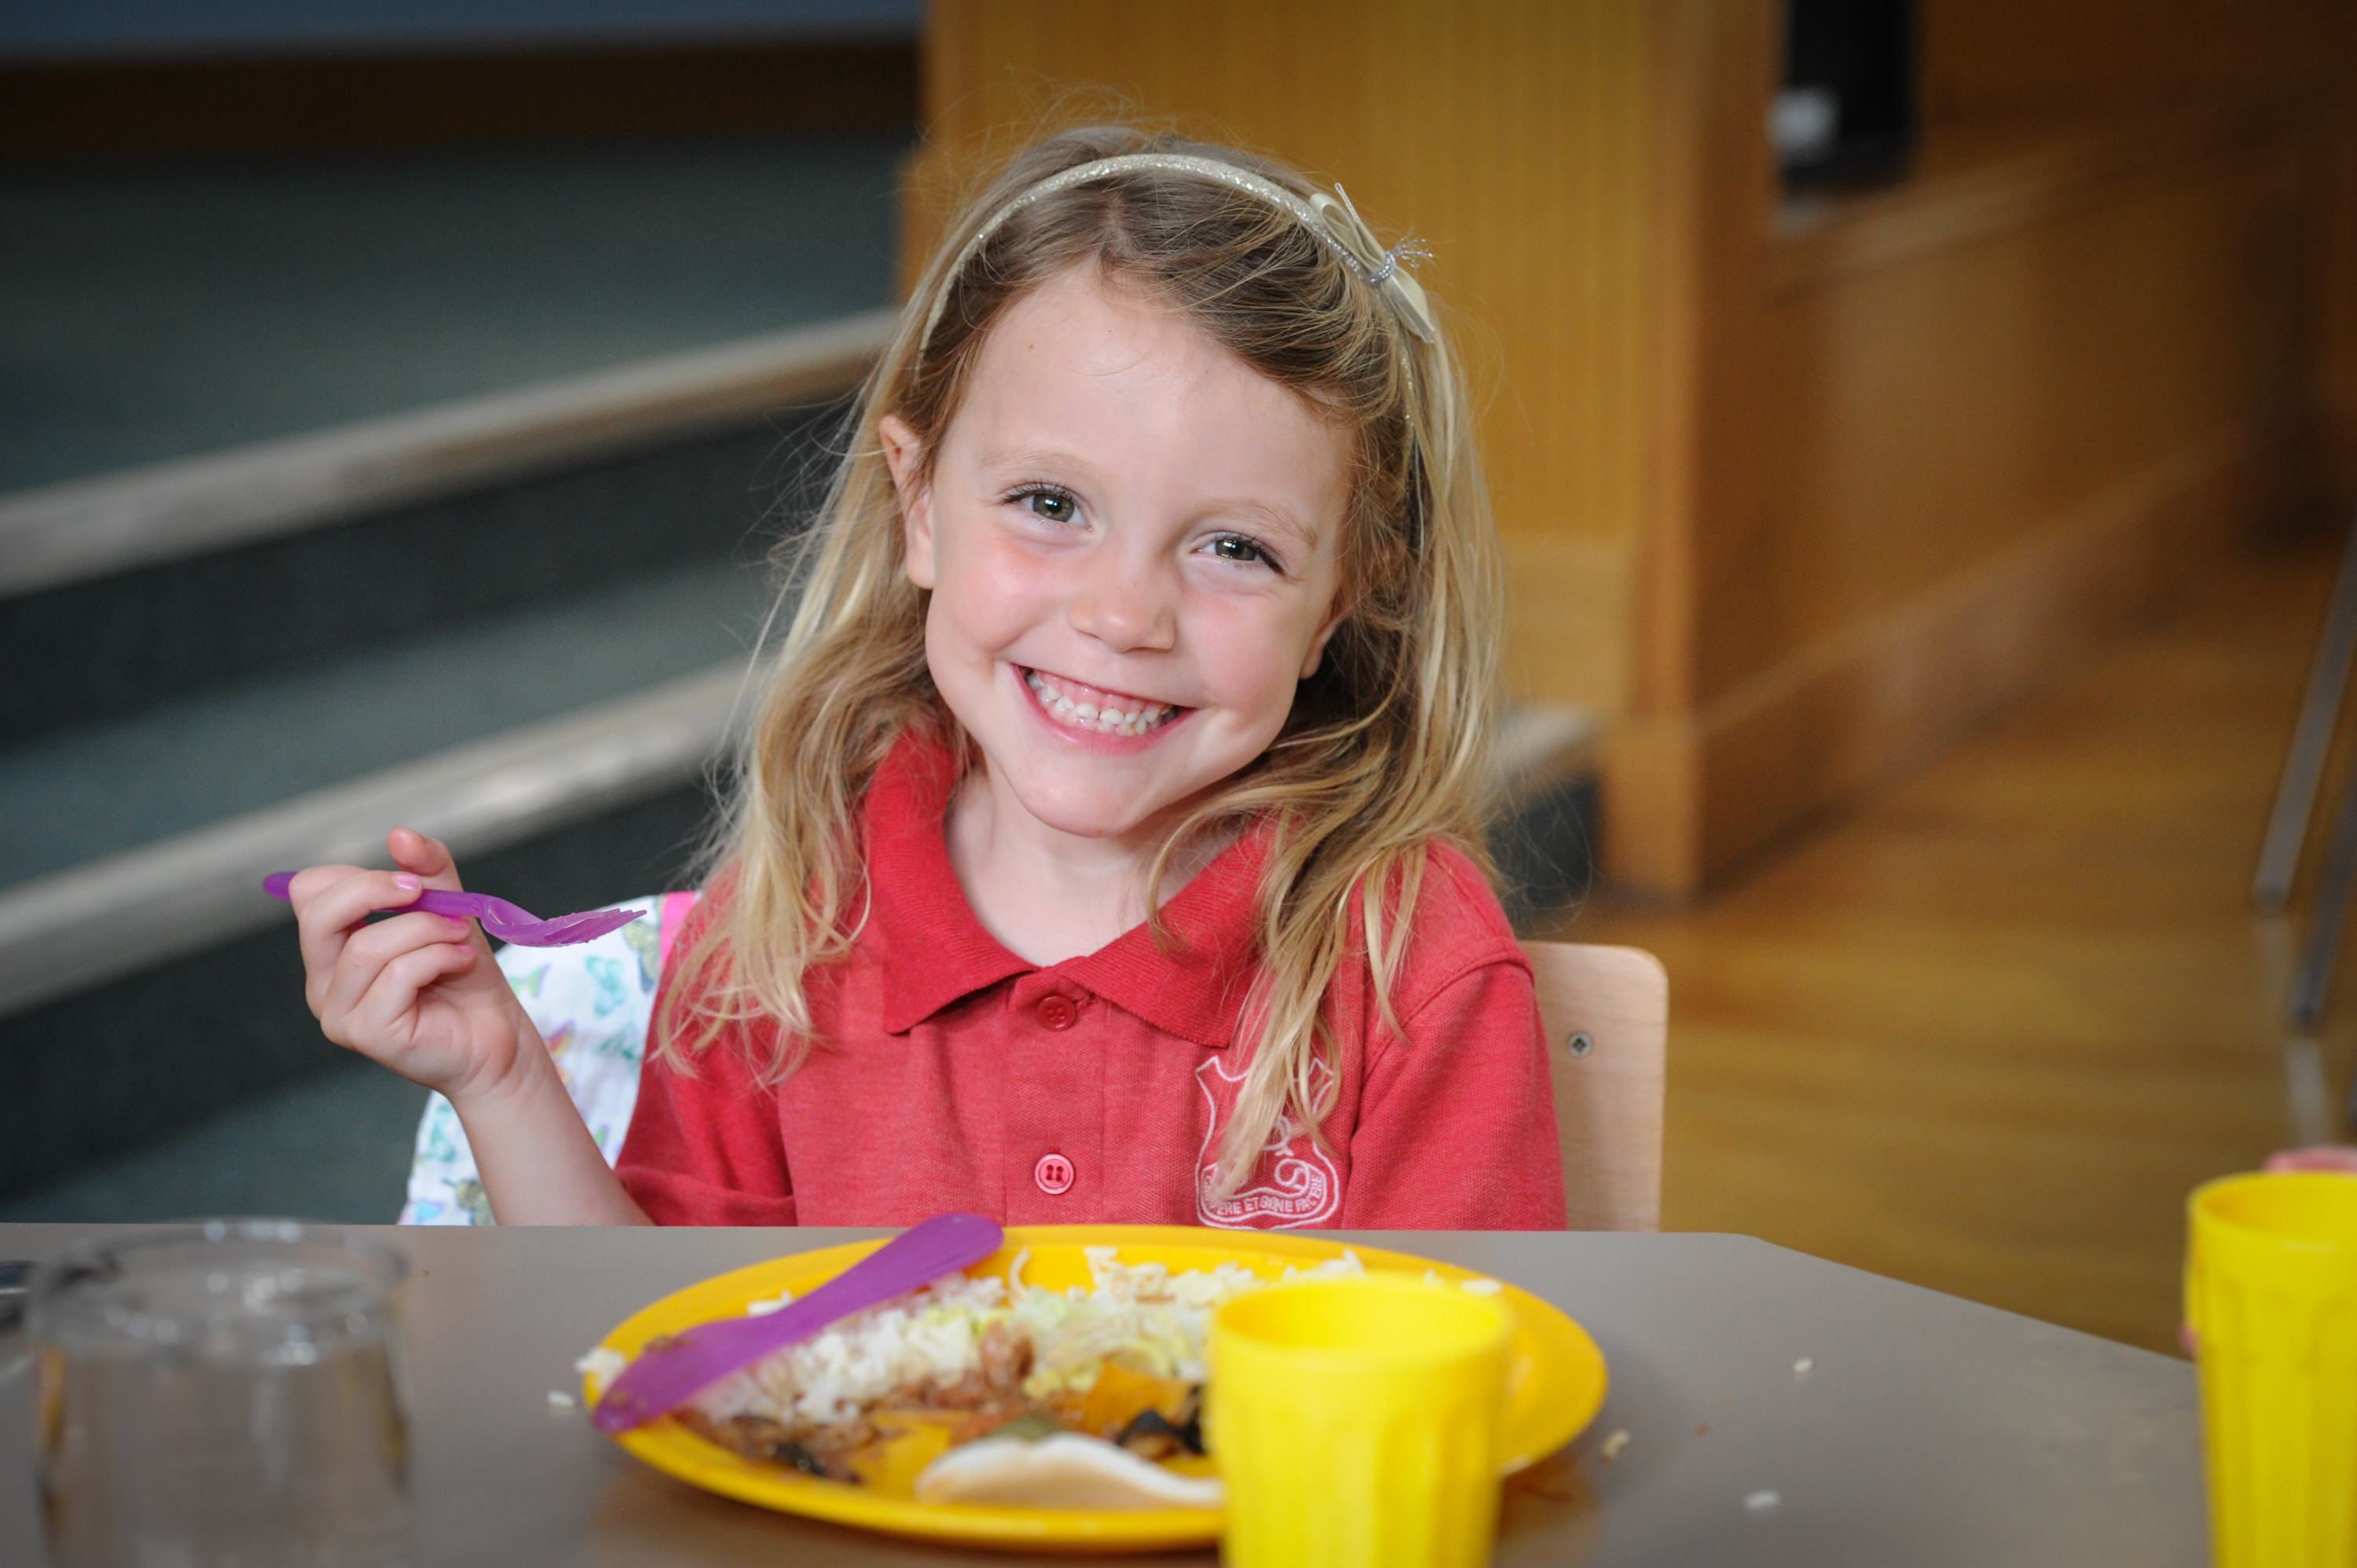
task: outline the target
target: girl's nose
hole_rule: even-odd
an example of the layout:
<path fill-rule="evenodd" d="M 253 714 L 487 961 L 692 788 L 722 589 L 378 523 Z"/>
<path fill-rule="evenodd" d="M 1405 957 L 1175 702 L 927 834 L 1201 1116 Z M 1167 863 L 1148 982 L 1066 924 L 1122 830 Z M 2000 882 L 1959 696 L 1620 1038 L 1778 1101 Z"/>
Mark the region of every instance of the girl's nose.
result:
<path fill-rule="evenodd" d="M 1100 551 L 1088 562 L 1070 606 L 1069 619 L 1074 628 L 1117 651 L 1165 651 L 1175 646 L 1176 618 L 1175 585 L 1151 564 L 1125 558 L 1117 551 Z"/>

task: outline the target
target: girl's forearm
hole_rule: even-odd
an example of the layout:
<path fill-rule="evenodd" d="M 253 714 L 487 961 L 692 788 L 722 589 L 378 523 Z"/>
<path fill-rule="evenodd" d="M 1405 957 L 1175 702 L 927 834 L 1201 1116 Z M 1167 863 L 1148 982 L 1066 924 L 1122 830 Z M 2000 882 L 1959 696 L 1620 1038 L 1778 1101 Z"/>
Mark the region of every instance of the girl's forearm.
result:
<path fill-rule="evenodd" d="M 505 1225 L 643 1225 L 652 1223 L 626 1191 L 601 1153 L 545 1053 L 536 1048 L 524 1058 L 532 1064 L 513 1080 L 454 1101 L 496 1219 Z"/>

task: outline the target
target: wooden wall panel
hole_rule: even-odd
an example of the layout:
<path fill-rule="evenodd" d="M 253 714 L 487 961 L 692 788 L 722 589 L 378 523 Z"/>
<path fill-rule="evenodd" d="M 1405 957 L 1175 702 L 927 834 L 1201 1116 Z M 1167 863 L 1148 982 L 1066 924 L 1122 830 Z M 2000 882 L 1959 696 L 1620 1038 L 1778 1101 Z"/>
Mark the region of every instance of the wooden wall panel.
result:
<path fill-rule="evenodd" d="M 1706 594 L 1697 691 L 1705 703 L 1774 663 L 1936 591 L 1956 573 L 2024 545 L 2105 493 L 2218 440 L 2262 446 L 2287 436 L 2307 410 L 2303 373 L 2313 218 L 2302 145 L 2280 134 L 2255 145 L 2234 139 L 2205 159 L 2170 167 L 2158 188 L 2083 192 L 2022 225 L 1860 274 L 1796 283 L 1771 295 L 1761 316 L 1772 392 L 1755 413 L 1765 450 L 1764 525 L 1746 551 L 1723 557 Z"/>
<path fill-rule="evenodd" d="M 2342 509 L 2357 504 L 2357 5 L 2343 0 L 1925 0 L 1922 15 L 1925 103 L 1937 123 L 1971 124 L 2007 115 L 2107 116 L 2123 110 L 2169 111 L 2231 102 L 2305 106 L 2323 112 L 2327 217 L 2313 317 L 2316 402 L 2328 497 Z"/>
<path fill-rule="evenodd" d="M 1674 157 L 1664 242 L 1693 271 L 1675 289 L 1693 317 L 1685 387 L 1664 418 L 1691 424 L 1664 448 L 1684 469 L 1637 559 L 1634 702 L 1609 746 L 1608 865 L 1624 885 L 1687 895 L 1731 875 L 1796 826 L 1867 789 L 2048 678 L 2088 642 L 2147 607 L 2229 539 L 2297 511 L 2314 492 L 2316 429 L 2332 381 L 2336 163 L 2337 75 L 2312 57 L 2342 14 L 2309 4 L 2186 7 L 2193 20 L 2174 28 L 2169 7 L 1934 1 L 1927 12 L 1924 73 L 1935 116 L 1914 172 L 1887 190 L 1761 203 L 1759 122 L 1774 59 L 1772 8 L 1732 0 L 1683 6 L 1663 68 L 1691 101 L 1691 145 Z M 2132 68 L 2083 57 L 2115 29 L 2142 28 Z M 2258 31 L 2164 71 L 2154 51 L 2198 52 L 2235 31 Z"/>
<path fill-rule="evenodd" d="M 2331 496 L 2343 510 L 2357 506 L 2357 36 L 2344 51 L 2346 79 L 2330 143 L 2332 191 L 2330 230 L 2323 248 L 2318 394 Z M 2352 7 L 2352 33 L 2357 35 L 2357 6 Z"/>
<path fill-rule="evenodd" d="M 1630 891 L 1681 896 L 1698 890 L 1711 873 L 1704 829 L 1719 798 L 1709 787 L 1697 717 L 1696 660 L 1706 581 L 1731 550 L 1759 534 L 1761 448 L 1750 411 L 1763 392 L 1758 306 L 1760 270 L 1775 214 L 1775 183 L 1765 118 L 1778 47 L 1774 0 L 1656 0 L 1654 42 L 1656 177 L 1662 297 L 1654 423 L 1654 501 L 1630 566 L 1631 670 L 1627 709 L 1606 736 L 1603 865 L 1608 875 Z"/>
<path fill-rule="evenodd" d="M 2119 108 L 2169 109 L 2252 94 L 2274 97 L 2335 91 L 2346 73 L 2353 9 L 2346 0 L 1921 0 L 1921 79 L 1926 113 L 1936 123 L 1957 123 L 2003 114 L 2096 113 Z"/>
<path fill-rule="evenodd" d="M 1292 0 L 1280 6 L 1243 0 L 937 0 L 929 9 L 923 96 L 931 142 L 910 225 L 912 256 L 922 251 L 940 219 L 925 210 L 989 152 L 1032 133 L 1074 87 L 1109 88 L 1142 114 L 1274 153 L 1323 180 L 1340 179 L 1382 233 L 1415 232 L 1435 252 L 1419 274 L 1448 307 L 1486 407 L 1483 448 L 1516 585 L 1508 651 L 1512 680 L 1527 695 L 1618 706 L 1625 680 L 1627 557 L 1650 504 L 1650 409 L 1656 295 L 1649 113 L 1652 15 L 1619 0 L 1512 0 L 1459 8 L 1400 0 Z"/>

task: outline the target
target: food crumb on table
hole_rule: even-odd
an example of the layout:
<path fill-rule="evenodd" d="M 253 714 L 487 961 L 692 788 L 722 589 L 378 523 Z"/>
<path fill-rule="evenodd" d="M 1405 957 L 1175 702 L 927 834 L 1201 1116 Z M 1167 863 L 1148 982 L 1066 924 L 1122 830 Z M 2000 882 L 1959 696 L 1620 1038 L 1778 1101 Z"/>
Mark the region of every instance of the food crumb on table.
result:
<path fill-rule="evenodd" d="M 1772 1489 L 1760 1489 L 1750 1493 L 1744 1498 L 1744 1506 L 1749 1512 L 1755 1514 L 1765 1514 L 1776 1510 L 1781 1504 L 1781 1495 Z"/>
<path fill-rule="evenodd" d="M 1626 1429 L 1616 1429 L 1604 1439 L 1599 1446 L 1599 1455 L 1606 1464 L 1614 1463 L 1631 1441 L 1631 1434 Z"/>
<path fill-rule="evenodd" d="M 599 1346 L 575 1361 L 575 1370 L 586 1377 L 594 1378 L 600 1387 L 610 1384 L 629 1364 L 628 1359 L 617 1351 Z"/>
<path fill-rule="evenodd" d="M 1806 1379 L 1813 1369 L 1813 1359 L 1809 1357 L 1802 1357 L 1792 1364 L 1792 1376 L 1796 1381 Z"/>
<path fill-rule="evenodd" d="M 546 1396 L 548 1405 L 553 1412 L 572 1410 L 576 1407 L 577 1402 L 573 1394 L 562 1391 L 550 1391 Z"/>

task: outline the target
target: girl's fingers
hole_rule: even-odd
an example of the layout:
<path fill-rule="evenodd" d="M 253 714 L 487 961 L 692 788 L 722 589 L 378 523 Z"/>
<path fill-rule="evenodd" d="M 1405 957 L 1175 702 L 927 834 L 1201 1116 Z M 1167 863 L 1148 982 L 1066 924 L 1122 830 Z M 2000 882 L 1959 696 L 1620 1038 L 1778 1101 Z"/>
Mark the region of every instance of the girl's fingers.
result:
<path fill-rule="evenodd" d="M 2269 1158 L 2265 1168 L 2269 1171 L 2333 1171 L 2357 1173 L 2357 1145 L 2315 1145 L 2304 1148 L 2279 1152 Z"/>
<path fill-rule="evenodd" d="M 458 974 L 473 965 L 475 952 L 489 950 L 471 924 L 422 912 L 369 925 L 370 914 L 412 904 L 425 886 L 457 890 L 461 886 L 447 846 L 413 830 L 398 829 L 387 840 L 398 871 L 383 872 L 351 866 L 316 866 L 297 873 L 289 886 L 306 971 L 306 999 L 329 1037 L 350 1047 L 354 1030 L 382 1029 L 414 1004 L 417 990 L 439 977 Z M 446 948 L 427 969 L 413 961 L 399 972 L 418 972 L 416 983 L 393 986 L 400 1002 L 390 1013 L 365 1001 L 389 966 L 407 953 Z"/>
<path fill-rule="evenodd" d="M 350 1045 L 336 1033 L 361 1012 L 365 999 L 389 964 L 414 952 L 441 947 L 473 952 L 466 924 L 420 911 L 364 927 L 347 935 L 326 973 L 326 983 L 313 1009 L 332 1038 Z"/>
<path fill-rule="evenodd" d="M 425 880 L 414 873 L 376 871 L 352 867 L 317 868 L 299 874 L 289 893 L 299 922 L 310 929 L 348 929 L 378 910 L 398 908 L 415 901 Z M 340 874 L 306 886 L 305 881 L 316 871 Z"/>
<path fill-rule="evenodd" d="M 399 908 L 415 900 L 423 880 L 414 875 L 372 871 L 355 867 L 319 867 L 299 873 L 290 889 L 298 920 L 298 939 L 307 971 L 307 989 L 316 1013 L 321 1003 L 326 981 L 341 960 L 347 945 L 370 914 L 380 909 Z"/>
<path fill-rule="evenodd" d="M 425 886 L 454 892 L 462 889 L 453 859 L 445 844 L 413 830 L 398 827 L 388 837 L 388 847 L 397 866 L 425 878 Z"/>
<path fill-rule="evenodd" d="M 421 992 L 471 967 L 476 957 L 474 948 L 446 941 L 404 950 L 386 960 L 375 972 L 373 980 L 346 1016 L 353 1034 L 371 1040 L 390 1039 L 407 1033 L 404 1024 L 414 1011 Z"/>
<path fill-rule="evenodd" d="M 291 879 L 288 889 L 289 901 L 298 917 L 321 892 L 345 878 L 364 873 L 366 868 L 343 865 L 327 865 L 308 867 L 296 872 Z"/>
<path fill-rule="evenodd" d="M 446 844 L 406 828 L 394 830 L 387 842 L 398 865 L 422 878 L 425 886 L 447 891 L 461 891 L 463 886 Z M 467 929 L 472 933 L 475 945 L 488 956 L 490 952 L 489 940 L 469 923 Z"/>

